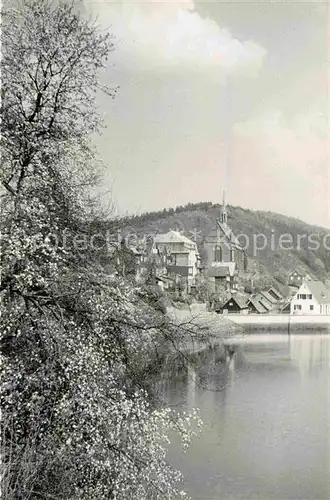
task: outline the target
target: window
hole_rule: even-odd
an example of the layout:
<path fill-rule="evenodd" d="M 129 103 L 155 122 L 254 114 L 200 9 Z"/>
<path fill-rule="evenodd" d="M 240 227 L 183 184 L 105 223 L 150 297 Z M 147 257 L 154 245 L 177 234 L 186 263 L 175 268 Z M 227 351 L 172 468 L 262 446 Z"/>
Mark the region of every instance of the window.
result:
<path fill-rule="evenodd" d="M 308 297 L 311 301 L 312 299 L 312 294 L 308 294 Z"/>
<path fill-rule="evenodd" d="M 314 305 L 310 305 L 310 310 L 313 311 L 314 309 Z"/>
<path fill-rule="evenodd" d="M 191 267 L 189 267 L 188 270 L 189 275 L 193 275 L 193 268 Z"/>
<path fill-rule="evenodd" d="M 299 294 L 298 293 L 297 298 L 300 299 L 306 300 L 307 296 L 306 294 Z"/>
<path fill-rule="evenodd" d="M 302 306 L 298 304 L 299 305 L 294 305 L 294 310 L 301 310 L 302 308 Z"/>
<path fill-rule="evenodd" d="M 222 248 L 220 246 L 216 246 L 214 252 L 214 261 L 217 262 L 221 262 L 222 260 Z"/>

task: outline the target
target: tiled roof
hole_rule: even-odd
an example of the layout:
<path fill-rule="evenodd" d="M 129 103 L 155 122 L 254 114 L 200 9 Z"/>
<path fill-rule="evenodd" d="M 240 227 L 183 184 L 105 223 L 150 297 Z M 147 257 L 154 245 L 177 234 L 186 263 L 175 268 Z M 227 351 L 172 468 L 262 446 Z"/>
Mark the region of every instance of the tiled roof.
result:
<path fill-rule="evenodd" d="M 265 306 L 262 302 L 252 298 L 252 299 L 249 300 L 248 305 L 250 304 L 254 306 L 254 308 L 258 311 L 256 312 L 263 313 L 268 312 L 269 310 L 266 305 Z"/>
<path fill-rule="evenodd" d="M 223 232 L 226 238 L 230 244 L 231 244 L 239 250 L 243 250 L 243 249 L 238 240 L 234 234 L 231 228 L 226 224 L 221 223 L 218 219 L 217 222 L 217 223 L 220 228 Z"/>
<path fill-rule="evenodd" d="M 302 273 L 295 269 L 292 269 L 288 274 L 289 277 L 295 274 L 296 274 L 301 277 L 303 277 L 303 273 Z"/>
<path fill-rule="evenodd" d="M 236 302 L 243 310 L 243 308 L 247 308 L 248 307 L 246 299 L 242 297 L 235 297 Z"/>
<path fill-rule="evenodd" d="M 211 277 L 217 277 L 234 276 L 236 266 L 235 262 L 218 262 L 213 265 L 213 266 L 209 268 L 208 272 L 208 276 Z"/>
<path fill-rule="evenodd" d="M 260 297 L 259 301 L 262 306 L 268 311 L 272 308 L 271 307 L 270 303 L 265 300 L 265 301 L 261 298 Z"/>
<path fill-rule="evenodd" d="M 326 304 L 330 303 L 330 291 L 325 285 L 322 281 L 310 280 L 312 281 L 309 281 L 305 282 L 305 284 L 313 295 L 319 304 Z"/>
<path fill-rule="evenodd" d="M 171 230 L 164 234 L 157 234 L 154 239 L 155 243 L 182 243 L 194 246 L 196 246 L 196 243 L 195 243 L 191 240 L 182 234 L 176 231 L 172 230 Z"/>
<path fill-rule="evenodd" d="M 277 301 L 273 296 L 268 293 L 268 291 L 261 291 L 260 293 L 271 303 L 273 304 L 277 302 Z"/>
<path fill-rule="evenodd" d="M 236 303 L 240 309 L 247 309 L 248 307 L 248 305 L 246 299 L 243 297 L 237 296 L 233 296 L 225 302 L 222 306 L 222 307 L 220 308 L 225 309 L 227 304 L 230 302 L 236 302 Z"/>
<path fill-rule="evenodd" d="M 265 297 L 264 292 L 258 292 L 258 293 L 253 295 L 252 298 L 260 302 L 261 302 L 261 304 L 269 310 L 271 309 L 272 305 L 273 302 L 270 301 L 270 297 L 269 299 Z"/>
<path fill-rule="evenodd" d="M 283 299 L 283 296 L 276 288 L 272 287 L 268 290 L 268 293 L 273 292 L 273 294 L 274 294 L 278 297 L 278 301 L 279 300 Z"/>
<path fill-rule="evenodd" d="M 216 224 L 211 231 L 205 238 L 205 242 L 210 243 L 215 243 L 220 239 L 217 233 L 217 229 L 220 229 L 222 233 L 221 238 L 222 243 L 230 248 L 235 248 L 242 251 L 243 249 L 238 240 L 234 234 L 231 228 L 226 224 L 224 224 L 217 219 Z"/>

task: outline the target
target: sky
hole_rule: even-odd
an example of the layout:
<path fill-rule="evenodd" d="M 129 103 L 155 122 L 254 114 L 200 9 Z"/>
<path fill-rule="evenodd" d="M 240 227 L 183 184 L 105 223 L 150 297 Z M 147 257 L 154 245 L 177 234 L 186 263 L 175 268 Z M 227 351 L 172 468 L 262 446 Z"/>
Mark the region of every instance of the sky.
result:
<path fill-rule="evenodd" d="M 106 167 L 103 189 L 109 191 L 119 213 L 138 213 L 201 201 L 220 202 L 225 188 L 228 203 L 252 209 L 269 210 L 301 218 L 307 222 L 330 228 L 330 149 L 329 145 L 330 89 L 330 5 L 324 2 L 302 0 L 281 2 L 265 0 L 252 1 L 156 0 L 123 0 L 119 2 L 83 0 L 86 14 L 97 17 L 98 23 L 113 34 L 114 47 L 102 77 L 107 84 L 118 88 L 117 98 L 99 97 L 99 103 L 106 127 L 95 140 Z"/>

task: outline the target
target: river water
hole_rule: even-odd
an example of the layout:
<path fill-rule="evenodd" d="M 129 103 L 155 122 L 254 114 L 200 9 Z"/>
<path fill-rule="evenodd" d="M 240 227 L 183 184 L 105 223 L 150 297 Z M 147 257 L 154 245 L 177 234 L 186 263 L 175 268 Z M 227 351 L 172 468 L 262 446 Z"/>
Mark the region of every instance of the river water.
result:
<path fill-rule="evenodd" d="M 175 377 L 168 383 L 165 391 L 170 404 L 182 409 L 199 408 L 204 425 L 200 438 L 196 438 L 187 452 L 183 453 L 178 443 L 172 442 L 169 455 L 169 461 L 185 475 L 184 488 L 193 500 L 330 500 L 330 335 L 262 335 L 261 333 L 231 340 L 238 349 L 232 361 L 226 365 L 213 364 L 211 359 L 200 371 L 190 369 L 188 376 Z"/>

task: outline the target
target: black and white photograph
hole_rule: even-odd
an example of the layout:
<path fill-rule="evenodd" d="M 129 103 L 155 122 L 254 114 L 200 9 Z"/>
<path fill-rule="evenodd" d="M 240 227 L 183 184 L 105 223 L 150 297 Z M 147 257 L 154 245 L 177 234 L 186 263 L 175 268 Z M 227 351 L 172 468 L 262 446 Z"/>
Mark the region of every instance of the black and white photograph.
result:
<path fill-rule="evenodd" d="M 0 5 L 0 154 L 0 429 L 0 499 L 9 500 L 330 500 L 330 0 L 1 0 Z"/>

